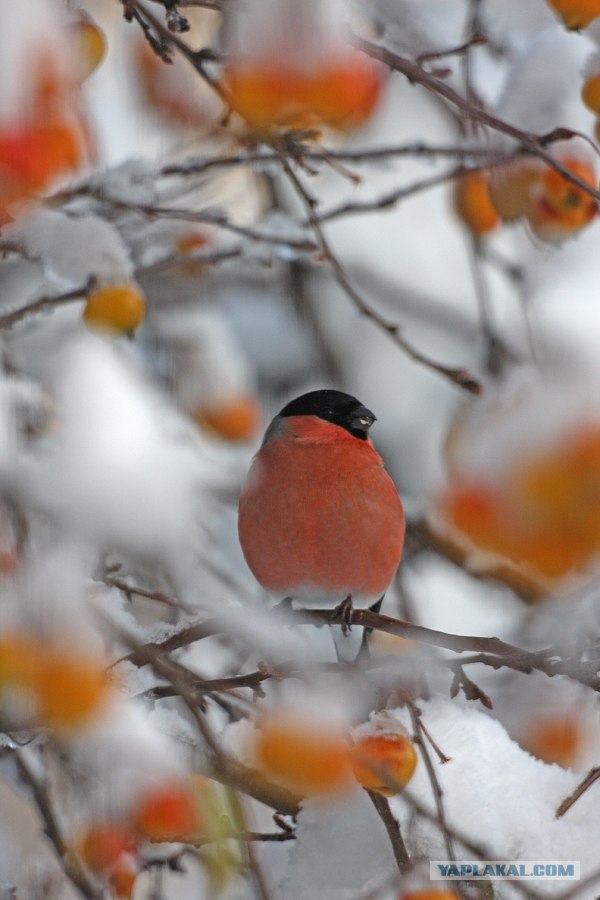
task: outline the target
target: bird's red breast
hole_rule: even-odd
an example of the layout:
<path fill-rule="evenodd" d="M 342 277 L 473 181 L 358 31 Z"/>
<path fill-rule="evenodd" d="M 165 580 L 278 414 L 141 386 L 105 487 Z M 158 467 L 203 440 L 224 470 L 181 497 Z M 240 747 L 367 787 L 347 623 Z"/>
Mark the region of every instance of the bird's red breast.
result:
<path fill-rule="evenodd" d="M 350 594 L 355 605 L 373 602 L 381 597 L 391 582 L 400 561 L 405 529 L 403 511 L 397 491 L 379 456 L 368 439 L 359 439 L 344 428 L 313 415 L 293 415 L 275 419 L 268 432 L 264 444 L 254 459 L 240 497 L 239 514 L 239 533 L 241 545 L 248 564 L 258 581 L 270 592 L 307 601 L 340 601 Z"/>

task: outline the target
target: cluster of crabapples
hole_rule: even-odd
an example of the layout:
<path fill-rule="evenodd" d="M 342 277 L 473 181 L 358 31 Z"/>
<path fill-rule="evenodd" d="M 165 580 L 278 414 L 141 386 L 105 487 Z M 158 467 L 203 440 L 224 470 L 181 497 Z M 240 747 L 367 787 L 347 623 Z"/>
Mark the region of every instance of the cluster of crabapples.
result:
<path fill-rule="evenodd" d="M 99 64 L 105 52 L 105 41 L 101 31 L 81 13 L 61 35 L 58 27 L 43 34 L 44 16 L 40 14 L 40 33 L 26 46 L 15 48 L 27 57 L 27 69 L 30 73 L 27 102 L 14 102 L 14 108 L 0 122 L 0 224 L 11 221 L 20 202 L 39 196 L 59 177 L 76 171 L 94 152 L 92 135 L 77 102 L 77 93 L 81 82 L 89 76 Z M 63 43 L 72 52 L 65 54 L 60 52 Z M 53 42 L 54 32 L 62 41 Z M 16 80 L 11 89 L 17 94 Z M 30 12 L 35 19 L 36 12 L 33 8 Z"/>
<path fill-rule="evenodd" d="M 600 515 L 597 502 L 597 493 L 600 480 L 600 425 L 584 422 L 558 439 L 554 445 L 532 450 L 507 459 L 505 469 L 493 478 L 483 478 L 461 472 L 452 477 L 440 501 L 439 512 L 464 538 L 478 548 L 528 570 L 541 586 L 557 583 L 592 564 L 600 550 Z"/>
<path fill-rule="evenodd" d="M 113 895 L 120 898 L 130 898 L 140 869 L 139 853 L 149 843 L 194 842 L 202 832 L 206 834 L 205 816 L 213 801 L 211 783 L 198 775 L 185 780 L 158 783 L 142 792 L 126 816 L 118 820 L 106 819 L 92 821 L 73 840 L 73 850 L 89 871 L 110 886 Z"/>
<path fill-rule="evenodd" d="M 514 160 L 505 166 L 487 170 L 483 169 L 465 173 L 457 179 L 454 188 L 453 200 L 455 212 L 474 235 L 480 237 L 492 232 L 503 222 L 526 221 L 532 232 L 543 241 L 558 242 L 573 236 L 592 221 L 598 211 L 596 201 L 584 188 L 573 182 L 564 174 L 543 161 L 532 159 Z M 567 153 L 557 154 L 556 163 L 594 190 L 597 186 L 597 179 L 592 163 Z"/>
<path fill-rule="evenodd" d="M 530 158 L 517 159 L 490 169 L 474 169 L 458 177 L 454 185 L 453 202 L 455 213 L 475 236 L 481 237 L 491 233 L 503 222 L 525 221 L 535 236 L 543 241 L 558 243 L 574 235 L 591 222 L 597 212 L 597 201 L 582 185 L 597 189 L 597 176 L 591 155 L 584 151 L 576 153 L 567 149 L 559 149 L 558 144 L 553 153 L 557 168 L 541 160 Z M 600 17 L 600 0 L 546 0 L 570 31 L 584 29 Z M 583 103 L 596 117 L 596 140 L 600 135 L 600 53 L 594 53 L 586 66 L 581 94 Z M 591 39 L 597 39 L 597 31 L 590 29 Z M 569 177 L 578 178 L 579 184 Z"/>

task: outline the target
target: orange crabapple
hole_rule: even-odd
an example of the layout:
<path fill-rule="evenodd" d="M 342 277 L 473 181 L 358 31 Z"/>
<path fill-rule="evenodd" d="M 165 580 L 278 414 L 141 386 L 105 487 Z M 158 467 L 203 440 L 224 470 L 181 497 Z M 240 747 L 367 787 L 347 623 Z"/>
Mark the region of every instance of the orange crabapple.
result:
<path fill-rule="evenodd" d="M 101 63 L 106 53 L 106 39 L 101 29 L 88 17 L 81 12 L 80 17 L 69 25 L 69 36 L 75 46 L 76 56 L 76 77 L 78 81 L 82 81 L 89 77 Z"/>
<path fill-rule="evenodd" d="M 349 737 L 343 729 L 325 722 L 313 720 L 310 716 L 299 714 L 294 710 L 278 710 L 264 715 L 257 727 L 254 739 L 254 755 L 262 772 L 268 777 L 303 795 L 309 796 L 332 795 L 349 789 L 352 784 Z"/>
<path fill-rule="evenodd" d="M 360 127 L 372 113 L 379 101 L 384 81 L 384 72 L 379 64 L 350 49 L 328 61 L 319 63 L 311 70 L 291 67 L 282 62 L 272 62 L 267 58 L 240 62 L 232 61 L 226 71 L 224 83 L 232 105 L 252 129 L 260 133 L 275 127 L 303 128 L 322 125 L 327 125 L 344 131 Z"/>
<path fill-rule="evenodd" d="M 532 201 L 532 197 L 540 178 L 541 166 L 539 162 L 518 160 L 508 165 L 495 167 L 491 170 L 487 186 L 490 199 L 493 206 L 500 218 L 506 222 L 513 222 L 526 216 Z"/>
<path fill-rule="evenodd" d="M 597 72 L 587 77 L 582 87 L 581 92 L 582 99 L 587 108 L 597 115 L 600 114 L 600 72 Z"/>
<path fill-rule="evenodd" d="M 92 331 L 110 335 L 131 334 L 140 325 L 144 318 L 146 310 L 145 300 L 140 290 L 134 283 L 121 283 L 103 287 L 93 290 L 88 294 L 83 313 L 83 320 L 86 326 Z"/>
<path fill-rule="evenodd" d="M 69 729 L 82 727 L 97 715 L 107 700 L 111 690 L 104 666 L 101 661 L 80 653 L 69 651 L 56 647 L 43 652 L 37 668 L 37 676 L 34 686 L 38 703 L 37 718 L 43 726 L 58 729 Z"/>
<path fill-rule="evenodd" d="M 180 780 L 163 783 L 147 790 L 141 795 L 133 810 L 132 817 L 135 829 L 143 838 L 156 843 L 190 840 L 202 830 L 204 824 L 200 807 L 198 793 L 191 781 Z"/>
<path fill-rule="evenodd" d="M 580 186 L 570 181 L 553 167 L 546 166 L 543 173 L 533 202 L 527 213 L 527 219 L 534 232 L 544 240 L 554 240 L 574 234 L 590 223 L 597 213 L 597 201 Z M 560 159 L 561 164 L 593 189 L 597 188 L 597 179 L 593 166 L 579 160 L 567 157 Z"/>
<path fill-rule="evenodd" d="M 595 19 L 600 16 L 600 0 L 546 0 L 552 8 L 562 19 L 566 27 L 570 30 L 579 30 L 585 28 Z"/>
<path fill-rule="evenodd" d="M 199 408 L 191 416 L 198 425 L 217 437 L 234 442 L 251 440 L 256 434 L 262 422 L 262 412 L 257 399 L 252 394 L 243 394 L 228 399 L 217 405 Z"/>
<path fill-rule="evenodd" d="M 413 744 L 407 735 L 395 731 L 365 734 L 357 739 L 352 749 L 351 758 L 353 770 L 356 779 L 364 788 L 389 797 L 393 796 L 401 791 L 411 779 L 417 764 L 417 755 Z"/>
<path fill-rule="evenodd" d="M 126 825 L 109 820 L 99 820 L 89 825 L 77 842 L 77 850 L 84 863 L 91 871 L 101 874 L 106 874 L 116 866 L 120 858 L 125 854 L 135 855 L 137 851 L 137 837 L 131 828 Z"/>
<path fill-rule="evenodd" d="M 489 177 L 485 171 L 466 172 L 455 180 L 453 190 L 453 205 L 455 213 L 474 235 L 482 235 L 493 231 L 500 224 L 500 217 L 491 201 L 488 187 Z"/>
<path fill-rule="evenodd" d="M 42 653 L 41 643 L 34 637 L 24 632 L 15 631 L 6 633 L 0 637 L 0 691 L 6 687 L 17 687 L 32 688 L 38 680 L 38 669 Z"/>
<path fill-rule="evenodd" d="M 554 763 L 564 768 L 569 768 L 575 766 L 580 758 L 582 749 L 586 741 L 586 733 L 582 721 L 577 715 L 563 712 L 554 714 L 547 714 L 540 716 L 533 716 L 528 722 L 525 731 L 518 736 L 520 745 L 531 754 L 546 763 Z"/>
<path fill-rule="evenodd" d="M 508 459 L 502 471 L 489 478 L 468 477 L 465 473 L 452 476 L 440 501 L 439 510 L 443 519 L 476 548 L 503 557 L 519 567 L 524 567 L 547 586 L 575 574 L 590 564 L 600 551 L 600 511 L 597 503 L 600 492 L 600 425 L 584 421 L 545 446 Z"/>

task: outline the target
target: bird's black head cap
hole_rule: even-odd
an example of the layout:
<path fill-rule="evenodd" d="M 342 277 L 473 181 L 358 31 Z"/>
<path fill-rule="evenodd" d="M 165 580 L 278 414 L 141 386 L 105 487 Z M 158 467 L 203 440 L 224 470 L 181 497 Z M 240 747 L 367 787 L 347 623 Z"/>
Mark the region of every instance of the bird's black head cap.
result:
<path fill-rule="evenodd" d="M 375 415 L 354 397 L 346 393 L 330 389 L 311 391 L 299 397 L 287 404 L 281 411 L 279 415 L 283 418 L 293 416 L 312 415 L 342 427 L 359 439 L 366 440 L 369 429 L 376 419 Z"/>

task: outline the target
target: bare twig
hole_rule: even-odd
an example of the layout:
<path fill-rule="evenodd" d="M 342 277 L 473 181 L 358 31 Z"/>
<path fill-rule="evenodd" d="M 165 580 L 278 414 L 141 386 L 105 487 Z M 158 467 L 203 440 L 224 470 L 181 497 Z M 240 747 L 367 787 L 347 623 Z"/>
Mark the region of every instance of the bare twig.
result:
<path fill-rule="evenodd" d="M 466 55 L 469 50 L 474 46 L 479 46 L 487 43 L 487 39 L 485 35 L 479 33 L 475 33 L 466 41 L 455 47 L 440 51 L 423 53 L 416 57 L 417 64 L 422 65 L 426 62 L 435 61 L 453 56 L 459 56 Z"/>
<path fill-rule="evenodd" d="M 418 84 L 447 101 L 468 118 L 488 127 L 516 141 L 521 150 L 542 160 L 562 175 L 568 181 L 576 185 L 597 201 L 600 201 L 600 192 L 563 165 L 546 149 L 550 144 L 578 136 L 588 140 L 586 136 L 567 128 L 557 128 L 547 134 L 539 135 L 527 132 L 493 115 L 462 96 L 442 80 L 429 73 L 421 65 L 354 34 L 353 42 L 358 49 L 404 75 L 411 83 Z"/>
<path fill-rule="evenodd" d="M 305 237 L 299 238 L 294 236 L 267 232 L 233 223 L 225 214 L 214 211 L 199 211 L 173 207 L 156 206 L 149 204 L 140 204 L 114 198 L 107 198 L 102 196 L 101 192 L 97 192 L 96 199 L 105 205 L 119 211 L 131 212 L 152 219 L 167 219 L 207 224 L 231 232 L 252 242 L 286 247 L 301 252 L 315 252 L 319 248 L 314 242 Z"/>
<path fill-rule="evenodd" d="M 400 873 L 403 874 L 410 865 L 410 858 L 403 839 L 399 824 L 392 812 L 388 801 L 385 797 L 375 791 L 367 790 L 366 791 L 382 822 L 387 832 L 391 844 L 394 857 Z"/>
<path fill-rule="evenodd" d="M 465 672 L 462 662 L 449 660 L 446 665 L 454 671 L 454 678 L 450 690 L 450 695 L 453 699 L 461 689 L 467 700 L 480 702 L 488 709 L 492 710 L 493 704 L 491 699 Z"/>
<path fill-rule="evenodd" d="M 82 896 L 91 900 L 99 900 L 102 895 L 102 891 L 96 887 L 78 861 L 76 857 L 70 852 L 62 833 L 59 823 L 50 798 L 47 786 L 36 774 L 29 758 L 30 749 L 14 747 L 13 751 L 20 776 L 31 790 L 36 804 L 44 822 L 45 831 L 52 844 L 66 875 Z"/>
<path fill-rule="evenodd" d="M 305 207 L 309 221 L 320 244 L 323 255 L 327 260 L 338 283 L 360 313 L 375 323 L 413 360 L 442 375 L 457 386 L 472 393 L 479 393 L 480 385 L 466 369 L 448 367 L 434 361 L 413 347 L 402 335 L 400 326 L 387 320 L 375 310 L 369 306 L 350 281 L 337 257 L 334 253 L 324 233 L 319 216 L 315 212 L 316 203 L 297 176 L 288 160 L 282 157 L 282 165 L 294 189 Z"/>
<path fill-rule="evenodd" d="M 435 801 L 439 826 L 443 834 L 448 859 L 452 860 L 456 859 L 454 842 L 447 826 L 443 801 L 443 792 L 429 753 L 427 742 L 430 738 L 428 733 L 424 728 L 421 719 L 421 711 L 411 700 L 407 704 L 413 725 L 415 742 L 419 747 L 427 771 Z"/>
<path fill-rule="evenodd" d="M 555 814 L 556 818 L 561 818 L 590 787 L 600 776 L 600 765 L 591 769 L 580 783 L 558 806 Z"/>
<path fill-rule="evenodd" d="M 171 684 L 190 712 L 212 756 L 210 777 L 246 794 L 254 797 L 264 804 L 284 813 L 294 814 L 298 811 L 300 799 L 289 791 L 266 781 L 261 774 L 243 765 L 230 756 L 219 746 L 198 707 L 198 699 L 190 682 L 186 676 L 192 676 L 186 669 L 183 673 L 173 662 L 148 645 L 141 647 L 135 639 L 103 613 L 97 611 L 102 621 L 118 634 L 121 640 L 132 648 L 133 653 L 151 665 L 157 675 Z"/>
<path fill-rule="evenodd" d="M 161 591 L 153 591 L 139 587 L 133 586 L 119 578 L 111 577 L 107 577 L 106 583 L 109 587 L 113 587 L 121 591 L 130 603 L 134 595 L 157 602 L 174 609 L 190 612 L 190 608 L 186 607 L 182 602 L 168 595 Z"/>
<path fill-rule="evenodd" d="M 564 658 L 552 647 L 531 651 L 511 644 L 494 637 L 453 634 L 432 629 L 365 609 L 353 608 L 349 614 L 350 625 L 368 628 L 459 653 L 472 652 L 473 655 L 457 660 L 448 660 L 443 662 L 457 676 L 457 667 L 479 664 L 495 669 L 508 668 L 527 674 L 535 670 L 552 677 L 562 675 L 600 692 L 600 660 Z M 209 636 L 227 632 L 227 624 L 223 618 L 216 617 L 187 627 L 161 642 L 138 646 L 124 659 L 139 665 L 150 663 L 154 655 L 168 653 Z M 288 667 L 281 665 L 275 670 L 262 667 L 255 673 L 241 677 L 235 683 L 230 679 L 208 682 L 212 691 L 219 683 L 222 688 L 240 686 L 254 687 L 268 676 L 275 677 L 296 677 L 301 668 L 292 664 Z M 288 611 L 289 622 L 300 624 L 341 624 L 345 616 L 340 610 L 302 609 Z M 338 664 L 327 663 L 331 671 L 339 671 Z M 381 665 L 383 661 L 373 660 L 368 665 Z M 484 694 L 479 700 L 486 703 Z"/>
<path fill-rule="evenodd" d="M 35 313 L 44 311 L 51 307 L 62 305 L 84 298 L 88 292 L 90 283 L 84 284 L 61 294 L 53 295 L 45 295 L 36 299 L 25 306 L 7 313 L 0 315 L 0 328 L 9 328 L 24 318 Z"/>

